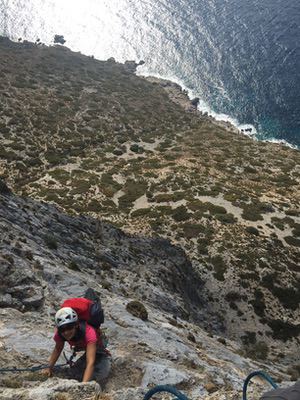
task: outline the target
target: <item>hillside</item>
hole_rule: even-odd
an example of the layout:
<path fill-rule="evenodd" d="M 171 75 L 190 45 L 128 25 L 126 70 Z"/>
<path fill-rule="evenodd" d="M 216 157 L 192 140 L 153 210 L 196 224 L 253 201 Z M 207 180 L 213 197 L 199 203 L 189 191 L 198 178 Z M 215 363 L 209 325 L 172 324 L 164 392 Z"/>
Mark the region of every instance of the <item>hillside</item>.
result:
<path fill-rule="evenodd" d="M 106 317 L 104 326 L 113 360 L 112 371 L 102 394 L 96 395 L 100 387 L 94 382 L 84 386 L 65 379 L 68 375 L 68 369 L 57 371 L 55 377 L 46 381 L 38 372 L 26 372 L 15 374 L 0 374 L 0 400 L 7 400 L 76 400 L 140 399 L 150 386 L 164 383 L 173 384 L 194 399 L 223 399 L 232 400 L 240 397 L 243 381 L 250 371 L 261 369 L 267 371 L 279 382 L 288 380 L 297 373 L 296 369 L 277 361 L 254 361 L 245 357 L 243 346 L 229 339 L 205 331 L 200 321 L 207 310 L 207 299 L 202 297 L 201 282 L 183 251 L 163 239 L 154 239 L 126 234 L 108 223 L 103 223 L 99 231 L 99 221 L 85 216 L 73 217 L 63 214 L 53 206 L 22 198 L 4 192 L 2 183 L 0 197 L 1 239 L 0 271 L 3 278 L 0 289 L 0 363 L 1 367 L 27 367 L 47 363 L 50 350 L 53 345 L 53 315 L 65 297 L 82 295 L 87 286 L 93 287 L 101 297 Z M 249 395 L 258 395 L 268 388 L 265 382 L 256 381 L 249 389 Z M 128 306 L 133 299 L 142 305 L 134 311 L 129 311 Z M 179 280 L 182 284 L 176 289 L 173 284 Z"/>
<path fill-rule="evenodd" d="M 10 279 L 2 284 L 3 297 L 1 304 L 4 313 L 12 307 L 21 312 L 47 306 L 51 311 L 65 295 L 79 292 L 78 274 L 93 275 L 92 281 L 118 298 L 138 298 L 169 318 L 180 318 L 194 327 L 231 341 L 245 357 L 260 358 L 287 368 L 294 378 L 298 373 L 296 352 L 299 347 L 300 319 L 299 249 L 300 245 L 300 151 L 274 144 L 253 141 L 226 123 L 219 123 L 200 113 L 178 86 L 170 82 L 135 76 L 135 62 L 117 63 L 112 59 L 101 61 L 73 52 L 63 46 L 51 47 L 30 43 L 15 43 L 0 37 L 0 174 L 16 195 L 55 204 L 58 208 L 17 197 L 1 204 L 2 259 L 4 271 L 10 271 L 11 265 L 24 265 L 21 271 L 15 268 L 21 282 L 31 280 L 33 285 L 21 303 L 18 294 L 21 289 L 6 293 L 13 283 Z M 61 267 L 75 280 L 74 287 L 62 283 L 51 304 L 52 292 L 42 290 L 45 281 L 58 274 Z M 30 221 L 28 229 L 34 237 L 29 243 L 16 239 L 13 225 L 20 215 L 26 221 Z M 53 265 L 47 260 L 48 278 L 37 279 L 39 269 L 33 261 L 47 248 L 47 239 L 56 247 L 46 252 Z M 26 248 L 29 257 L 22 250 L 16 263 L 11 264 L 3 256 L 13 241 L 15 248 Z M 96 228 L 76 234 L 80 224 L 87 221 Z M 9 208 L 16 202 L 21 210 L 14 209 L 11 223 L 5 222 Z M 55 226 L 48 213 L 63 221 Z M 34 214 L 44 207 L 44 217 Z M 23 215 L 28 207 L 33 207 L 28 216 Z M 83 237 L 89 242 L 86 249 L 83 244 Z"/>

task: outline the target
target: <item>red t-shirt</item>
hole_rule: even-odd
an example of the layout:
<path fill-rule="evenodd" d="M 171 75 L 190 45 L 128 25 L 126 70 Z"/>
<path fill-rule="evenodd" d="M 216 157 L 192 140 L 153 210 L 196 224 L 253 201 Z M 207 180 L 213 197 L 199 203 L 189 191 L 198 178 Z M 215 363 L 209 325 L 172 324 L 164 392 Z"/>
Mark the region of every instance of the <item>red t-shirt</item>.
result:
<path fill-rule="evenodd" d="M 85 337 L 78 341 L 74 341 L 72 340 L 68 341 L 71 347 L 75 346 L 79 350 L 86 350 L 87 345 L 90 343 L 97 343 L 98 347 L 102 347 L 102 342 L 100 336 L 100 329 L 96 329 L 90 325 L 86 323 L 85 332 Z M 57 330 L 56 331 L 53 338 L 57 343 L 62 343 L 63 341 Z"/>

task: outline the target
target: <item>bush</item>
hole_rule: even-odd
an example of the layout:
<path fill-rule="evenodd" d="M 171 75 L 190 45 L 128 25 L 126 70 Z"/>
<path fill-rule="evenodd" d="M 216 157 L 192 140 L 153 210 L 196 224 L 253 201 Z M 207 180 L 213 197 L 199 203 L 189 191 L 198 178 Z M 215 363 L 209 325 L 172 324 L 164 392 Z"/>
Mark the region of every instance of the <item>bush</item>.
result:
<path fill-rule="evenodd" d="M 202 238 L 198 240 L 198 245 L 197 249 L 199 254 L 203 255 L 207 255 L 208 254 L 208 250 L 209 240 L 205 238 Z"/>
<path fill-rule="evenodd" d="M 286 215 L 291 216 L 296 216 L 296 217 L 300 215 L 300 212 L 298 210 L 294 209 L 290 209 L 286 211 Z"/>
<path fill-rule="evenodd" d="M 266 307 L 263 294 L 261 290 L 259 289 L 255 289 L 255 294 L 254 292 L 255 298 L 254 300 L 250 302 L 253 306 L 254 310 L 257 315 L 261 317 L 264 316 Z"/>
<path fill-rule="evenodd" d="M 226 280 L 224 275 L 227 269 L 227 267 L 225 262 L 223 258 L 219 255 L 216 256 L 211 258 L 211 263 L 213 264 L 214 270 L 214 276 L 217 280 L 222 281 Z"/>
<path fill-rule="evenodd" d="M 74 271 L 80 271 L 80 269 L 77 264 L 76 261 L 72 260 L 71 260 L 68 265 L 68 268 Z"/>
<path fill-rule="evenodd" d="M 245 347 L 244 351 L 246 356 L 251 358 L 255 360 L 266 360 L 268 356 L 269 352 L 269 348 L 268 344 L 263 341 L 260 341 L 255 344 L 251 344 L 251 345 Z"/>
<path fill-rule="evenodd" d="M 299 306 L 300 300 L 300 291 L 296 290 L 292 287 L 283 287 L 273 286 L 270 290 L 275 297 L 277 297 L 281 304 L 286 308 L 293 310 L 297 310 Z"/>
<path fill-rule="evenodd" d="M 56 238 L 52 235 L 46 235 L 44 238 L 44 240 L 49 249 L 57 250 L 58 246 Z"/>
<path fill-rule="evenodd" d="M 148 320 L 148 313 L 145 307 L 141 302 L 137 301 L 132 301 L 127 304 L 126 309 L 129 313 L 136 317 L 141 319 L 144 321 Z"/>
<path fill-rule="evenodd" d="M 91 184 L 89 181 L 83 180 L 79 180 L 77 181 L 73 181 L 73 185 L 72 183 L 73 188 L 70 192 L 70 195 L 83 194 L 89 191 Z"/>
<path fill-rule="evenodd" d="M 169 193 L 159 194 L 154 197 L 154 201 L 159 203 L 164 202 L 175 202 L 184 199 L 185 195 L 185 192 L 175 192 L 173 193 Z"/>
<path fill-rule="evenodd" d="M 117 156 L 121 156 L 123 153 L 124 152 L 120 149 L 115 149 L 114 151 L 113 149 L 113 154 Z"/>
<path fill-rule="evenodd" d="M 241 339 L 244 345 L 246 346 L 250 345 L 254 345 L 256 342 L 256 333 L 254 332 L 249 331 L 245 331 L 245 335 L 241 336 Z"/>
<path fill-rule="evenodd" d="M 252 204 L 248 204 L 250 205 L 245 205 L 243 209 L 242 217 L 247 220 L 254 221 L 263 220 L 263 218 L 261 214 L 260 213 L 261 211 L 259 207 L 256 206 L 258 205 Z"/>
<path fill-rule="evenodd" d="M 256 228 L 252 226 L 247 226 L 249 227 L 245 227 L 247 228 L 245 229 L 247 233 L 257 236 L 259 236 L 259 230 Z"/>
<path fill-rule="evenodd" d="M 192 223 L 194 224 L 191 224 L 187 223 L 182 226 L 184 233 L 185 237 L 188 238 L 188 239 L 197 237 L 200 233 L 204 233 L 207 231 L 204 225 Z"/>
<path fill-rule="evenodd" d="M 237 217 L 236 219 L 233 214 L 229 213 L 230 214 L 217 214 L 215 215 L 216 219 L 220 221 L 221 223 L 228 224 L 235 223 L 237 221 Z"/>
<path fill-rule="evenodd" d="M 226 301 L 230 302 L 234 302 L 241 301 L 241 297 L 240 293 L 232 291 L 231 291 L 227 293 L 225 297 Z"/>
<path fill-rule="evenodd" d="M 190 218 L 190 214 L 188 212 L 186 207 L 182 205 L 174 209 L 172 213 L 172 217 L 175 221 L 179 222 L 187 220 Z"/>
<path fill-rule="evenodd" d="M 300 247 L 300 239 L 295 238 L 291 236 L 286 236 L 288 237 L 284 237 L 284 241 L 285 240 L 287 244 L 297 247 Z"/>
<path fill-rule="evenodd" d="M 141 208 L 136 210 L 131 213 L 131 217 L 135 218 L 136 217 L 146 216 L 150 214 L 151 210 L 151 208 Z"/>
<path fill-rule="evenodd" d="M 278 339 L 283 341 L 285 342 L 290 339 L 298 337 L 300 333 L 300 324 L 295 325 L 289 322 L 285 322 L 281 320 L 269 320 L 267 323 L 273 331 L 272 336 L 274 339 Z"/>
<path fill-rule="evenodd" d="M 143 147 L 142 147 L 137 144 L 133 144 L 130 146 L 130 150 L 133 152 L 138 153 L 143 153 L 144 151 Z"/>
<path fill-rule="evenodd" d="M 0 194 L 7 195 L 7 194 L 11 194 L 11 191 L 6 184 L 1 178 L 0 180 Z"/>
<path fill-rule="evenodd" d="M 87 205 L 87 211 L 94 212 L 99 212 L 103 210 L 102 204 L 98 201 L 96 199 L 92 199 Z"/>

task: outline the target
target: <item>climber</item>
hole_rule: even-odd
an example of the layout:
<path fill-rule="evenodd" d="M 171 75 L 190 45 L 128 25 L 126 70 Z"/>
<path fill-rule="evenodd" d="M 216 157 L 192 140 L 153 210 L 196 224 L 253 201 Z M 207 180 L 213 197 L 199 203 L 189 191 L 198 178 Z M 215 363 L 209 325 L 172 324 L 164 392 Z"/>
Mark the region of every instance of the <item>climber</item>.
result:
<path fill-rule="evenodd" d="M 79 318 L 78 313 L 73 309 L 77 307 L 82 311 L 86 304 L 93 302 L 84 298 L 68 299 L 65 303 L 70 304 L 74 304 L 73 308 L 62 305 L 62 309 L 58 310 L 55 316 L 56 330 L 54 336 L 54 340 L 56 343 L 49 360 L 49 367 L 42 372 L 48 376 L 52 376 L 54 366 L 62 352 L 66 341 L 74 351 L 85 351 L 84 355 L 75 362 L 71 369 L 71 377 L 78 379 L 82 379 L 82 382 L 87 382 L 94 378 L 102 384 L 107 377 L 110 370 L 110 361 L 109 352 L 103 347 L 101 331 L 99 327 L 96 328 L 88 323 L 89 318 Z"/>

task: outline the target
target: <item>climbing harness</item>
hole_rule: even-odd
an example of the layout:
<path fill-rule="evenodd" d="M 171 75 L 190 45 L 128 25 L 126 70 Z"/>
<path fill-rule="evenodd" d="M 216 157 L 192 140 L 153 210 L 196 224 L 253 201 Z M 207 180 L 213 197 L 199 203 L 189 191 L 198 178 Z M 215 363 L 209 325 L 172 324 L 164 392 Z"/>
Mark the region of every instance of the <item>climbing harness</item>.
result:
<path fill-rule="evenodd" d="M 66 363 L 62 365 L 69 365 L 71 369 L 73 367 L 74 363 L 73 359 L 76 357 L 77 353 L 76 354 L 76 349 L 73 349 L 73 351 L 69 359 L 68 357 L 67 357 L 64 351 L 63 354 L 63 355 L 66 361 Z"/>

